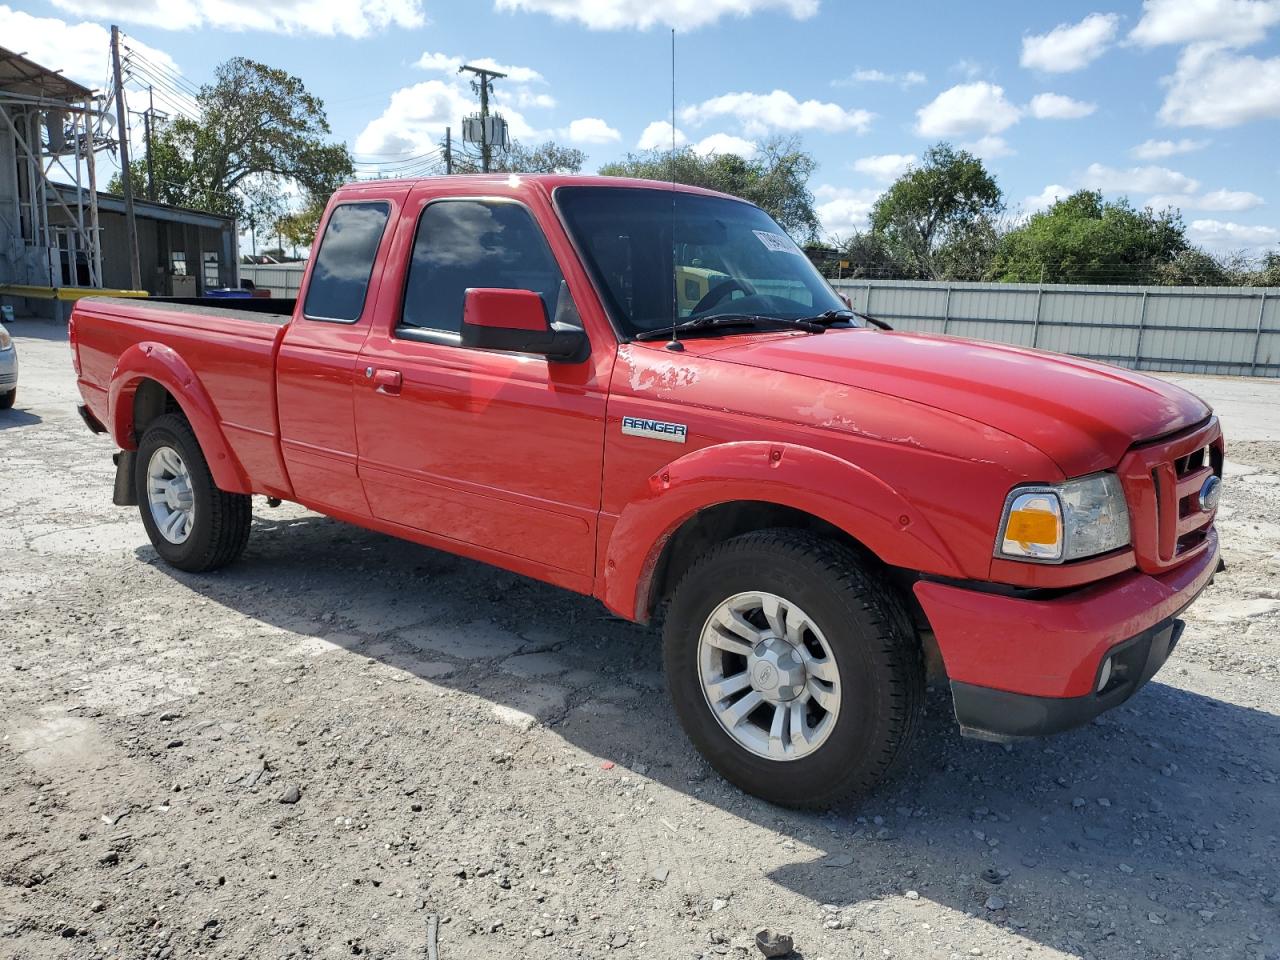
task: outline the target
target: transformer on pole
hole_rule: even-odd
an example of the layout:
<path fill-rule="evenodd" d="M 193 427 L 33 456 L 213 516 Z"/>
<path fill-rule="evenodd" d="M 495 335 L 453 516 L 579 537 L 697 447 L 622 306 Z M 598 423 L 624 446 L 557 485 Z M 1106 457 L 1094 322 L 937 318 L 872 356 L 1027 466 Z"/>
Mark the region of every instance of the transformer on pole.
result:
<path fill-rule="evenodd" d="M 463 141 L 480 144 L 482 171 L 491 172 L 492 150 L 495 145 L 504 151 L 510 148 L 506 121 L 499 114 L 489 115 L 489 95 L 492 91 L 493 79 L 506 78 L 506 74 L 494 70 L 463 64 L 458 72 L 469 72 L 475 75 L 472 85 L 480 96 L 480 111 L 478 115 L 465 118 L 463 122 Z"/>

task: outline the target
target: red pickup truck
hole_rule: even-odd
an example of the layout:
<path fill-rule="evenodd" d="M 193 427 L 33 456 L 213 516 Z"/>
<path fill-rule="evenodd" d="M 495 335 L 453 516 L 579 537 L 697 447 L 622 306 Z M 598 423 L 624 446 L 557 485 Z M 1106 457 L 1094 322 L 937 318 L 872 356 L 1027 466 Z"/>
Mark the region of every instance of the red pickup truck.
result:
<path fill-rule="evenodd" d="M 1208 405 L 1177 387 L 1107 364 L 991 343 L 899 332 L 851 311 L 780 228 L 758 207 L 705 190 L 610 178 L 502 175 L 350 184 L 330 200 L 298 301 L 80 300 L 69 330 L 86 423 L 118 446 L 115 503 L 136 505 L 158 555 L 184 571 L 209 571 L 235 560 L 251 533 L 250 495 L 294 501 L 334 518 L 490 563 L 597 598 L 622 618 L 663 624 L 664 666 L 675 709 L 692 742 L 727 779 L 778 804 L 820 806 L 869 789 L 902 757 L 920 718 L 927 674 L 947 678 L 961 731 L 994 740 L 1068 729 L 1129 698 L 1167 659 L 1183 628 L 1177 616 L 1213 578 L 1220 561 L 1214 521 L 1223 463 L 1223 435 Z"/>

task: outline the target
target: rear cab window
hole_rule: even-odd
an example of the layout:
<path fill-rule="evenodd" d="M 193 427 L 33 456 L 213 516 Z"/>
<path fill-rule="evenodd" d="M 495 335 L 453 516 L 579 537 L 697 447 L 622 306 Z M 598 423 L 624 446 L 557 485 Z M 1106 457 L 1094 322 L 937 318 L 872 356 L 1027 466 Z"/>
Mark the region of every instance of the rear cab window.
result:
<path fill-rule="evenodd" d="M 538 223 L 522 203 L 501 198 L 445 198 L 429 202 L 420 215 L 406 281 L 402 313 L 396 334 L 404 338 L 451 344 L 459 344 L 466 290 L 473 288 L 497 288 L 533 291 L 541 297 L 549 321 L 581 327 L 567 284 Z"/>
<path fill-rule="evenodd" d="M 341 204 L 331 212 L 315 258 L 302 312 L 307 319 L 343 323 L 353 323 L 360 319 L 363 312 L 375 258 L 390 214 L 390 204 L 385 201 L 367 201 Z"/>

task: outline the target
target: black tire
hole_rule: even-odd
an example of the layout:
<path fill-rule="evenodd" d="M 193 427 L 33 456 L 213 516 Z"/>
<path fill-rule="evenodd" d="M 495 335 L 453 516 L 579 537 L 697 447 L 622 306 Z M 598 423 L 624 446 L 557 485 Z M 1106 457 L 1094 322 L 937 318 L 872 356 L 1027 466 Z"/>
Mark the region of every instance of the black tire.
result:
<path fill-rule="evenodd" d="M 17 387 L 4 393 L 0 393 L 0 410 L 6 410 L 12 408 L 15 404 L 17 393 Z"/>
<path fill-rule="evenodd" d="M 822 808 L 866 794 L 895 770 L 913 738 L 924 706 L 925 672 L 921 648 L 903 604 L 875 567 L 846 546 L 800 530 L 776 529 L 745 534 L 714 547 L 691 566 L 672 595 L 664 625 L 664 667 L 677 716 L 694 746 L 722 776 L 747 792 L 779 805 L 800 808 Z M 770 759 L 747 750 L 725 732 L 704 695 L 698 669 L 699 637 L 710 616 L 724 600 L 746 591 L 764 591 L 783 597 L 802 608 L 824 635 L 839 670 L 842 698 L 829 736 L 811 753 L 789 760 Z"/>
<path fill-rule="evenodd" d="M 153 421 L 146 430 L 139 445 L 134 480 L 141 517 L 153 547 L 168 564 L 186 572 L 206 572 L 226 566 L 238 558 L 247 544 L 251 527 L 251 496 L 225 492 L 216 487 L 197 439 L 189 424 L 181 415 L 167 414 Z M 153 515 L 148 495 L 147 469 L 153 455 L 160 447 L 170 447 L 179 454 L 189 473 L 194 501 L 194 513 L 189 534 L 182 543 L 173 543 L 162 534 Z"/>

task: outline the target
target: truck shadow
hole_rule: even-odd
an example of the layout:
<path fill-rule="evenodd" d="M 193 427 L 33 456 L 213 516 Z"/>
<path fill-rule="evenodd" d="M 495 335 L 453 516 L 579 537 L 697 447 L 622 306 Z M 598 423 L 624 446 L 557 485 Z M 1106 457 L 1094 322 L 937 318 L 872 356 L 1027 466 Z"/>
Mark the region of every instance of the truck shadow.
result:
<path fill-rule="evenodd" d="M 0 430 L 36 425 L 43 422 L 42 418 L 37 414 L 18 408 L 0 411 Z"/>
<path fill-rule="evenodd" d="M 812 814 L 784 810 L 749 797 L 719 779 L 694 752 L 677 726 L 660 681 L 660 646 L 653 631 L 612 618 L 594 601 L 479 564 L 308 514 L 291 520 L 256 519 L 253 539 L 243 560 L 215 577 L 174 573 L 143 546 L 138 555 L 194 591 L 231 610 L 537 719 L 573 746 L 746 822 L 771 849 L 782 843 L 794 860 L 766 874 L 770 881 L 827 909 L 857 927 L 873 911 L 877 930 L 918 924 L 907 891 L 956 911 L 956 924 L 996 924 L 1023 941 L 1081 956 L 1271 956 L 1280 940 L 1280 883 L 1275 836 L 1280 810 L 1275 774 L 1280 767 L 1280 721 L 1273 715 L 1154 682 L 1129 704 L 1080 731 L 1008 748 L 959 738 L 945 694 L 931 693 L 924 728 L 903 774 L 859 806 Z M 297 638 L 282 633 L 282 648 L 266 655 L 284 657 Z"/>

